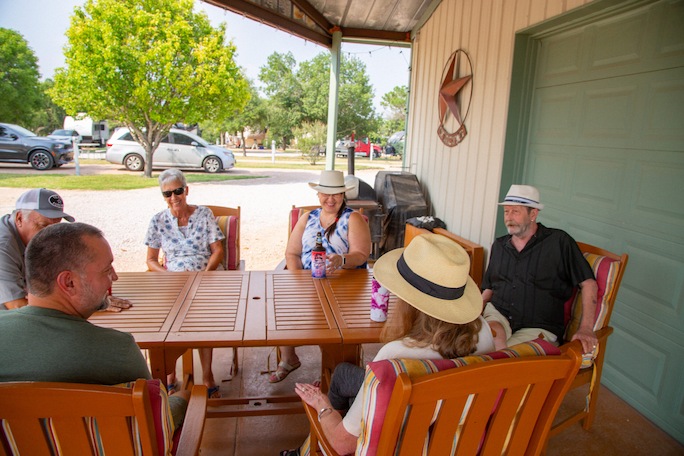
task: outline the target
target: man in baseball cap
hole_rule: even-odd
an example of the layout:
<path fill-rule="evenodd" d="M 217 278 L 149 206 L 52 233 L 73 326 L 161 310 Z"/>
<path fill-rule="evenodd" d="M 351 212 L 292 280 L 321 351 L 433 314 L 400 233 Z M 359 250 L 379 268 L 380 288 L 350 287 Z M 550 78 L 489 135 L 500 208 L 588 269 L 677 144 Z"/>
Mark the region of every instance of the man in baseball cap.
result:
<path fill-rule="evenodd" d="M 50 219 L 54 219 L 56 224 L 62 218 L 73 223 L 75 219 L 71 216 L 63 212 L 64 206 L 62 198 L 55 192 L 44 188 L 30 190 L 20 195 L 16 203 L 16 211 L 34 211 L 44 217 Z"/>
<path fill-rule="evenodd" d="M 50 225 L 58 223 L 63 219 L 73 223 L 75 218 L 64 212 L 64 204 L 62 198 L 56 192 L 43 188 L 30 190 L 20 195 L 16 202 L 15 210 L 11 213 L 0 217 L 0 310 L 12 309 L 22 307 L 28 304 L 25 277 L 24 251 L 30 240 L 41 230 Z M 106 310 L 117 311 L 130 307 L 130 301 L 113 297 L 110 301 L 110 307 Z"/>

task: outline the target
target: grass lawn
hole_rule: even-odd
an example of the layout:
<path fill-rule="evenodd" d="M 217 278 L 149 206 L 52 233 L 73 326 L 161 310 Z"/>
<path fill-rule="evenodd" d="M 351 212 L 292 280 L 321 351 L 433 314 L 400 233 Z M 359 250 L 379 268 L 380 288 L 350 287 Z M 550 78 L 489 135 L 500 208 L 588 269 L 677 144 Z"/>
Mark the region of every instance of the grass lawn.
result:
<path fill-rule="evenodd" d="M 1 173 L 0 178 L 0 187 L 25 188 L 41 188 L 77 190 L 129 190 L 159 186 L 156 176 L 150 179 L 144 178 L 138 174 L 122 175 L 112 174 L 84 175 L 80 176 L 56 174 L 11 174 Z M 262 178 L 267 176 L 247 176 L 231 175 L 227 173 L 214 174 L 185 172 L 186 179 L 190 183 L 234 180 L 241 179 Z"/>
<path fill-rule="evenodd" d="M 0 187 L 25 188 L 43 188 L 77 190 L 127 190 L 154 187 L 159 186 L 156 178 L 160 171 L 154 171 L 152 180 L 141 177 L 140 173 L 120 174 L 74 175 L 39 173 L 27 169 L 26 174 L 18 174 L 0 173 Z M 241 153 L 235 153 L 237 163 L 235 168 L 321 170 L 325 169 L 325 156 L 316 165 L 312 165 L 296 153 L 291 156 L 277 156 L 273 164 L 271 156 L 257 157 L 243 157 Z M 188 183 L 209 182 L 269 177 L 264 175 L 256 176 L 237 175 L 226 172 L 211 174 L 201 171 L 193 172 L 185 172 Z M 390 157 L 375 159 L 371 161 L 363 158 L 355 160 L 355 168 L 359 170 L 368 169 L 380 169 L 388 163 L 402 163 L 400 158 Z M 84 158 L 79 160 L 79 164 L 98 165 L 104 165 L 109 163 L 101 159 Z M 347 170 L 347 160 L 343 158 L 335 158 L 335 169 L 343 171 Z"/>

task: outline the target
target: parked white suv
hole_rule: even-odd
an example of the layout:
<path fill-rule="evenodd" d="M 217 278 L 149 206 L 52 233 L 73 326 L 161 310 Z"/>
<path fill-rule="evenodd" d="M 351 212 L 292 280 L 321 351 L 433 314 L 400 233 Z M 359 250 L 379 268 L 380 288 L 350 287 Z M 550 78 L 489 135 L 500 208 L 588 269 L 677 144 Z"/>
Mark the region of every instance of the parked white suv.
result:
<path fill-rule="evenodd" d="M 208 143 L 203 139 L 196 135 L 187 131 L 176 129 L 171 129 L 168 135 L 163 138 L 153 156 L 153 168 L 204 168 L 205 172 L 214 173 L 233 168 L 235 164 L 235 159 L 232 151 Z M 134 140 L 128 128 L 117 129 L 107 143 L 106 160 L 115 164 L 123 164 L 129 171 L 140 171 L 144 169 L 145 163 L 145 149 Z"/>

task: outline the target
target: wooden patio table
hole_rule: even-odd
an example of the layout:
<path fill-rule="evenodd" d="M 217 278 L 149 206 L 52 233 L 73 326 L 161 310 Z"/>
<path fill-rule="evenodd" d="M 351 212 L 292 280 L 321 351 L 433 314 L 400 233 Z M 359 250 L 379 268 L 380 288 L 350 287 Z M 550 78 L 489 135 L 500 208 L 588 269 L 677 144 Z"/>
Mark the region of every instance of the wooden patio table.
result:
<path fill-rule="evenodd" d="M 112 288 L 113 295 L 131 300 L 133 306 L 118 313 L 102 311 L 92 315 L 88 320 L 93 324 L 131 333 L 139 347 L 148 350 L 152 376 L 166 381 L 166 375 L 174 364 L 167 366 L 166 361 L 165 341 L 181 307 L 197 276 L 195 272 L 168 273 L 160 272 L 124 272 L 118 274 L 119 280 L 113 283 Z"/>
<path fill-rule="evenodd" d="M 340 347 L 342 340 L 334 317 L 325 297 L 321 281 L 312 279 L 310 271 L 214 271 L 198 273 L 178 312 L 164 343 L 165 365 L 167 369 L 172 369 L 177 358 L 191 348 L 248 347 L 294 345 L 315 345 Z M 262 415 L 267 414 L 302 413 L 302 408 L 298 396 L 283 396 L 224 398 L 211 400 L 208 416 L 213 417 Z M 193 375 L 191 362 L 184 362 L 184 373 L 188 379 Z M 323 354 L 337 352 L 323 350 Z"/>
<path fill-rule="evenodd" d="M 371 293 L 373 275 L 370 269 L 352 269 L 350 270 L 339 270 L 326 278 L 322 283 L 323 289 L 338 326 L 342 340 L 339 350 L 335 355 L 331 365 L 333 370 L 336 364 L 342 361 L 358 364 L 362 361 L 361 344 L 366 343 L 380 343 L 380 335 L 385 323 L 377 322 L 370 319 Z M 389 314 L 392 313 L 397 297 L 391 294 L 389 302 Z"/>
<path fill-rule="evenodd" d="M 319 345 L 321 349 L 322 387 L 327 389 L 330 373 L 340 361 L 359 362 L 359 347 L 361 343 L 378 341 L 383 324 L 369 320 L 371 275 L 367 270 L 337 271 L 326 279 L 312 279 L 310 271 L 220 271 L 189 273 L 123 273 L 113 287 L 113 294 L 133 300 L 133 307 L 120 313 L 99 312 L 90 318 L 93 323 L 133 333 L 141 348 L 149 348 L 153 376 L 165 382 L 167 374 L 173 371 L 177 359 L 190 348 L 198 348 Z M 294 408 L 261 406 L 232 412 L 214 411 L 209 416 L 237 416 L 302 412 L 298 402 Z M 292 402 L 292 396 L 285 397 L 224 399 L 212 400 L 212 405 L 238 405 L 242 404 Z M 184 368 L 191 374 L 191 362 Z"/>

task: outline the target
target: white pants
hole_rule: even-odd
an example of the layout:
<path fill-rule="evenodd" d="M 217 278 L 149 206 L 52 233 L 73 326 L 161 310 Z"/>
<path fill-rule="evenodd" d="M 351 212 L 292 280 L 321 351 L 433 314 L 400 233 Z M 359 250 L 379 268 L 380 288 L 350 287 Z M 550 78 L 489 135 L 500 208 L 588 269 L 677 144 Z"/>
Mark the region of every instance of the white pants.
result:
<path fill-rule="evenodd" d="M 507 346 L 510 346 L 540 338 L 541 338 L 557 346 L 557 338 L 555 334 L 547 330 L 539 328 L 523 328 L 513 333 L 507 318 L 503 315 L 490 302 L 487 303 L 483 312 L 484 319 L 488 322 L 498 322 L 503 326 L 507 341 Z"/>

